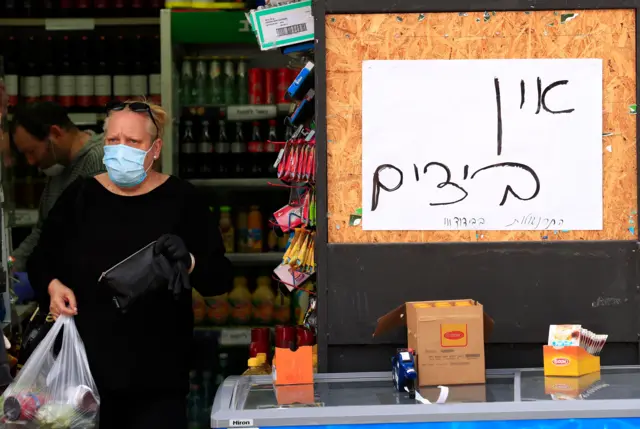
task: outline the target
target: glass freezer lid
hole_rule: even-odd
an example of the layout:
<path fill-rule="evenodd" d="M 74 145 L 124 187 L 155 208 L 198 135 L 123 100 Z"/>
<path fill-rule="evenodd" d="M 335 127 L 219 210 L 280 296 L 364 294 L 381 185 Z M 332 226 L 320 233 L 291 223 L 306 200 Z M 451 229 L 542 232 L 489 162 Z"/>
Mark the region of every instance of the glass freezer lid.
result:
<path fill-rule="evenodd" d="M 640 399 L 640 367 L 608 367 L 600 372 L 577 378 L 571 377 L 544 377 L 542 369 L 510 370 L 487 371 L 487 383 L 483 385 L 471 385 L 449 386 L 449 393 L 446 403 L 524 402 L 529 401 L 625 399 Z M 231 402 L 231 408 L 237 410 L 257 410 L 278 408 L 407 405 L 417 403 L 405 392 L 397 392 L 394 388 L 390 373 L 317 374 L 313 388 L 309 386 L 273 386 L 271 376 L 242 377 L 243 381 L 236 385 Z M 440 389 L 436 387 L 423 387 L 418 391 L 428 400 L 435 402 L 440 394 Z"/>

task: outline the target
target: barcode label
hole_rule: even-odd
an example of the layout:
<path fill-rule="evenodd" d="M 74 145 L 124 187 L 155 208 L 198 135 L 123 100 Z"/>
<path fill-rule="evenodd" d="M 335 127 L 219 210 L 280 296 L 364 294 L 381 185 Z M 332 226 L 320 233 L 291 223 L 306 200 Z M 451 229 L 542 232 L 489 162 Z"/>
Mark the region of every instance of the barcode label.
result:
<path fill-rule="evenodd" d="M 307 24 L 305 23 L 300 23 L 302 24 L 298 24 L 276 29 L 276 33 L 278 37 L 281 37 L 299 33 L 307 31 Z"/>

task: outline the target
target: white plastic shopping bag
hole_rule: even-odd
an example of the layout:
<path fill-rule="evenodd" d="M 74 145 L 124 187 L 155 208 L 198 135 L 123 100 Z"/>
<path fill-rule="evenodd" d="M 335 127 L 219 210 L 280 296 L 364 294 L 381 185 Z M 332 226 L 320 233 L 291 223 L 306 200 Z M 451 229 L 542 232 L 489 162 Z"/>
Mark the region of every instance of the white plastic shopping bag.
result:
<path fill-rule="evenodd" d="M 96 426 L 100 400 L 94 380 L 91 374 L 84 346 L 72 317 L 60 316 L 49 332 L 33 352 L 14 381 L 1 397 L 3 411 L 2 426 L 13 423 L 17 423 L 27 428 L 56 429 L 90 429 Z"/>

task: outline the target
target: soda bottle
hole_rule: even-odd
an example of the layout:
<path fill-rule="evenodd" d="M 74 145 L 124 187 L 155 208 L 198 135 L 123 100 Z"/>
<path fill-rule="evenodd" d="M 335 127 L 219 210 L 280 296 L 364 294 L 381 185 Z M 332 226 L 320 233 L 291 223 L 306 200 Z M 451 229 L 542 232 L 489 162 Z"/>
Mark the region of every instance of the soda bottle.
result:
<path fill-rule="evenodd" d="M 250 173 L 251 177 L 264 177 L 263 162 L 263 155 L 264 147 L 260 133 L 260 123 L 256 121 L 257 122 L 253 122 L 253 127 L 251 139 L 248 145 L 248 151 L 249 155 L 248 159 L 250 167 Z"/>
<path fill-rule="evenodd" d="M 181 84 L 180 89 L 180 95 L 182 105 L 187 105 L 191 104 L 192 100 L 193 83 L 193 70 L 192 61 L 190 57 L 185 57 L 182 64 L 181 76 L 180 80 Z"/>
<path fill-rule="evenodd" d="M 248 89 L 247 63 L 243 60 L 238 62 L 236 81 L 237 91 L 237 104 L 245 105 L 249 103 Z"/>
<path fill-rule="evenodd" d="M 233 168 L 230 174 L 234 177 L 242 178 L 246 177 L 246 157 L 247 147 L 242 128 L 242 122 L 236 122 L 236 130 L 234 142 L 231 145 L 231 151 L 233 162 Z"/>
<path fill-rule="evenodd" d="M 71 53 L 73 50 L 68 36 L 63 36 L 61 54 L 58 59 L 58 67 L 59 71 L 57 81 L 57 87 L 58 103 L 66 108 L 76 107 L 76 76 L 77 68 L 72 62 Z"/>
<path fill-rule="evenodd" d="M 4 79 L 5 85 L 5 90 L 8 97 L 8 106 L 12 107 L 17 105 L 19 100 L 19 51 L 16 40 L 14 36 L 9 36 L 8 42 L 3 48 L 5 55 L 4 59 L 5 73 Z"/>
<path fill-rule="evenodd" d="M 224 64 L 223 85 L 223 97 L 225 105 L 231 105 L 236 103 L 235 84 L 235 70 L 233 62 L 231 60 L 227 60 Z"/>
<path fill-rule="evenodd" d="M 226 123 L 221 112 L 221 118 L 218 122 L 219 126 L 219 136 L 214 148 L 215 166 L 216 167 L 215 176 L 221 178 L 225 178 L 229 177 L 229 168 L 231 164 L 230 160 L 231 156 L 230 152 L 231 148 L 226 133 Z"/>
<path fill-rule="evenodd" d="M 40 56 L 34 54 L 34 52 L 38 52 L 40 47 L 37 42 L 36 38 L 33 36 L 29 36 L 27 40 L 27 44 L 26 48 L 23 52 L 24 59 L 22 60 L 24 65 L 23 78 L 23 83 L 21 92 L 26 102 L 30 102 L 39 101 L 41 96 L 41 71 Z"/>
<path fill-rule="evenodd" d="M 267 141 L 264 146 L 264 170 L 268 175 L 268 177 L 274 177 L 277 173 L 277 168 L 273 166 L 277 158 L 277 151 L 278 149 L 275 143 L 278 141 L 276 125 L 276 120 L 269 120 L 269 130 L 268 137 Z"/>
<path fill-rule="evenodd" d="M 105 106 L 112 98 L 112 81 L 111 72 L 108 61 L 108 53 L 109 49 L 106 37 L 101 35 L 98 39 L 95 50 L 96 54 L 95 74 L 94 83 L 94 91 L 97 106 Z"/>
<path fill-rule="evenodd" d="M 91 54 L 93 51 L 93 46 L 90 46 L 90 41 L 87 35 L 81 37 L 79 53 L 79 61 L 77 65 L 78 69 L 78 74 L 76 77 L 76 86 L 77 104 L 80 109 L 88 111 L 95 106 L 95 82 L 94 71 L 91 62 Z"/>
<path fill-rule="evenodd" d="M 192 101 L 196 104 L 200 106 L 206 104 L 207 84 L 207 69 L 205 61 L 201 58 L 199 58 L 196 63 L 194 83 L 192 97 Z"/>
<path fill-rule="evenodd" d="M 223 88 L 221 64 L 219 60 L 214 58 L 210 63 L 208 76 L 209 80 L 209 84 L 210 102 L 215 105 L 220 105 L 224 104 L 222 86 Z"/>
<path fill-rule="evenodd" d="M 196 152 L 196 144 L 193 135 L 193 122 L 190 120 L 186 120 L 184 124 L 184 129 L 182 137 L 180 140 L 180 153 L 181 157 L 180 162 L 180 170 L 182 178 L 193 178 L 196 172 L 195 164 L 193 159 Z"/>
<path fill-rule="evenodd" d="M 198 163 L 199 169 L 198 173 L 200 178 L 212 178 L 214 170 L 213 155 L 213 145 L 209 130 L 210 125 L 208 120 L 202 120 L 202 136 L 198 145 Z"/>
<path fill-rule="evenodd" d="M 148 69 L 149 62 L 146 56 L 147 52 L 145 51 L 143 39 L 141 35 L 137 35 L 133 44 L 131 61 L 130 65 L 131 69 L 130 86 L 131 93 L 129 98 L 136 100 L 146 99 L 148 92 Z"/>
<path fill-rule="evenodd" d="M 41 100 L 44 101 L 55 102 L 57 92 L 56 87 L 57 83 L 56 70 L 54 51 L 54 42 L 52 36 L 47 36 L 46 45 L 43 54 L 43 58 L 41 82 Z"/>

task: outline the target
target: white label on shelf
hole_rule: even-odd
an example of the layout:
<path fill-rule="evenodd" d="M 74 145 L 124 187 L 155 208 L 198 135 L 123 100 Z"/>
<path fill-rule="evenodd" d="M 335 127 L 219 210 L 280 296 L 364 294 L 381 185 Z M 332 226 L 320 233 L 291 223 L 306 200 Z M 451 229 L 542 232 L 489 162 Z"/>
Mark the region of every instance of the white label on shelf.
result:
<path fill-rule="evenodd" d="M 253 419 L 232 419 L 230 420 L 229 421 L 229 427 L 242 427 L 247 428 L 245 427 L 250 427 L 254 426 Z"/>
<path fill-rule="evenodd" d="M 4 79 L 6 91 L 9 96 L 14 96 L 19 94 L 19 79 L 17 75 L 5 75 Z"/>
<path fill-rule="evenodd" d="M 154 95 L 160 95 L 161 93 L 161 75 L 159 74 L 150 74 L 149 77 L 149 94 Z"/>
<path fill-rule="evenodd" d="M 58 95 L 63 96 L 74 96 L 76 89 L 76 81 L 75 76 L 58 76 Z"/>
<path fill-rule="evenodd" d="M 148 89 L 147 84 L 148 83 L 147 79 L 148 79 L 146 75 L 132 75 L 131 78 L 131 96 L 134 98 L 142 97 L 146 97 Z"/>
<path fill-rule="evenodd" d="M 99 75 L 95 76 L 94 85 L 94 92 L 96 96 L 111 96 L 111 75 Z"/>
<path fill-rule="evenodd" d="M 227 121 L 252 121 L 268 119 L 273 119 L 277 117 L 277 105 L 240 105 L 236 106 L 227 106 Z"/>
<path fill-rule="evenodd" d="M 222 329 L 220 333 L 219 340 L 219 344 L 223 346 L 240 346 L 249 345 L 251 342 L 251 328 L 229 328 L 227 329 Z"/>
<path fill-rule="evenodd" d="M 95 19 L 91 18 L 85 18 L 81 19 L 77 18 L 46 18 L 45 21 L 45 29 L 49 31 L 72 30 L 95 30 Z"/>
<path fill-rule="evenodd" d="M 131 77 L 127 75 L 117 75 L 113 77 L 113 82 L 114 94 L 115 96 L 128 97 L 131 95 Z"/>
<path fill-rule="evenodd" d="M 90 96 L 94 95 L 94 77 L 91 75 L 83 75 L 76 78 L 76 94 L 79 96 Z"/>
<path fill-rule="evenodd" d="M 24 79 L 24 96 L 28 98 L 36 98 L 40 97 L 41 93 L 41 76 L 26 76 Z"/>
<path fill-rule="evenodd" d="M 41 79 L 41 95 L 46 96 L 56 96 L 56 76 L 52 75 L 43 75 Z"/>

